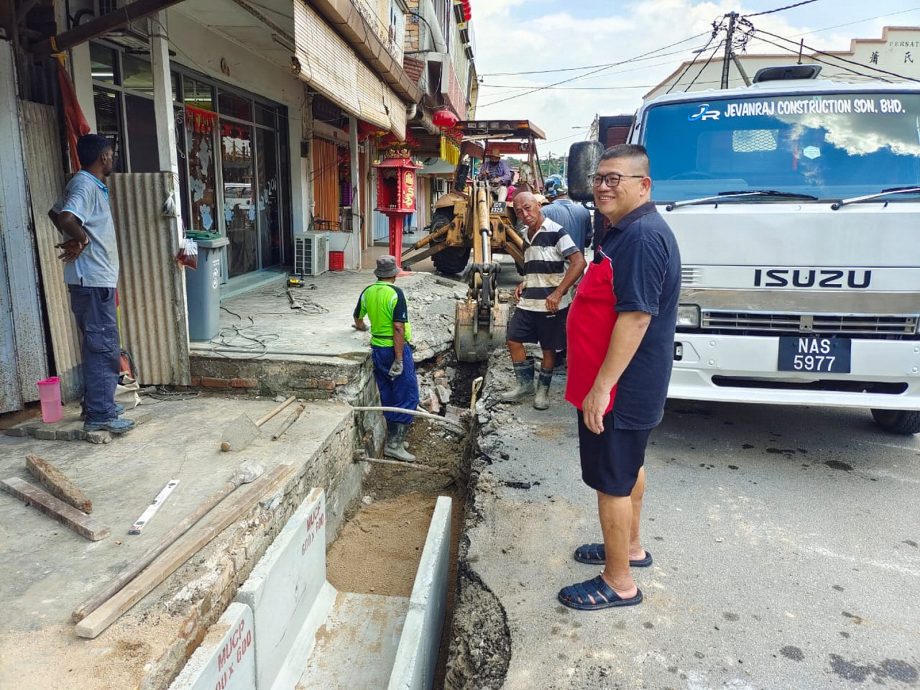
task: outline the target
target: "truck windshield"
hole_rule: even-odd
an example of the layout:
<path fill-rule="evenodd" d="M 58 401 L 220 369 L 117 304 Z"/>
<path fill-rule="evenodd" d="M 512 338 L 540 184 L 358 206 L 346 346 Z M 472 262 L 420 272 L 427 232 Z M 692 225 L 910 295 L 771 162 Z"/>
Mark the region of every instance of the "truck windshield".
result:
<path fill-rule="evenodd" d="M 887 188 L 920 185 L 920 93 L 858 93 L 788 94 L 730 99 L 710 99 L 651 106 L 645 115 L 643 143 L 649 151 L 654 199 L 659 202 L 684 200 L 733 191 L 766 189 L 810 195 L 825 200 L 871 194 Z M 777 195 L 751 197 L 750 202 L 771 203 L 790 201 Z M 916 200 L 916 196 L 889 196 L 891 202 Z"/>

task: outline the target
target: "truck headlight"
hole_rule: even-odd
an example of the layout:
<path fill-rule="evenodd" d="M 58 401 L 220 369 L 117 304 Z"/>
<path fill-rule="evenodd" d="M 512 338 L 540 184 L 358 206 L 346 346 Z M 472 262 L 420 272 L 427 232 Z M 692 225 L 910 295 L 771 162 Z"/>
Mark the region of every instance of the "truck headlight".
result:
<path fill-rule="evenodd" d="M 680 304 L 678 309 L 677 320 L 677 328 L 699 328 L 700 324 L 700 310 L 699 306 L 690 304 Z"/>

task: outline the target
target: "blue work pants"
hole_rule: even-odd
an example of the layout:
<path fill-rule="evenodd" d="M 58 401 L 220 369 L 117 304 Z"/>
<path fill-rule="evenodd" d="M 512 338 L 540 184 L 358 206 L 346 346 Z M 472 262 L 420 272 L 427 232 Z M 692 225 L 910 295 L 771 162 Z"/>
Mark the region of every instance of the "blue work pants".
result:
<path fill-rule="evenodd" d="M 114 399 L 120 372 L 120 346 L 116 317 L 115 288 L 89 287 L 69 285 L 71 308 L 82 337 L 84 393 L 84 408 L 87 422 L 103 422 L 116 418 Z"/>
<path fill-rule="evenodd" d="M 382 407 L 395 407 L 416 411 L 419 401 L 419 391 L 411 349 L 409 345 L 405 343 L 403 355 L 403 373 L 394 379 L 390 377 L 389 370 L 395 358 L 393 347 L 382 347 L 372 346 L 372 358 L 374 366 L 374 373 L 380 395 Z M 385 412 L 384 415 L 388 423 L 411 424 L 413 416 L 399 413 Z"/>

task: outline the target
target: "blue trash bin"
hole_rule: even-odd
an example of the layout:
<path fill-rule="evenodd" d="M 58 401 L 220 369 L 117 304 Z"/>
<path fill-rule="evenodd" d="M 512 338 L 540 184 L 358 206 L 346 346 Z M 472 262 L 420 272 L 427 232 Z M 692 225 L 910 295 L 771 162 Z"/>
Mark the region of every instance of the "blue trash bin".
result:
<path fill-rule="evenodd" d="M 221 275 L 221 248 L 229 244 L 229 240 L 224 237 L 196 240 L 198 247 L 198 269 L 186 268 L 186 293 L 187 297 L 189 337 L 191 341 L 209 341 L 219 333 L 220 291 Z"/>

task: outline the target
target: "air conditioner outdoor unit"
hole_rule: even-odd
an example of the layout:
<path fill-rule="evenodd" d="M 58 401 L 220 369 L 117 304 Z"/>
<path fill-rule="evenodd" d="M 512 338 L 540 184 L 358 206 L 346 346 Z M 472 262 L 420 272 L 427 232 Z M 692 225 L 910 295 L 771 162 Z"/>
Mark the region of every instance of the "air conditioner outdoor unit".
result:
<path fill-rule="evenodd" d="M 147 18 L 132 20 L 120 27 L 106 33 L 104 38 L 131 50 L 149 50 L 149 23 Z M 131 0 L 94 0 L 92 13 L 97 18 L 110 14 L 121 11 Z"/>
<path fill-rule="evenodd" d="M 328 233 L 307 232 L 294 238 L 294 270 L 295 274 L 314 276 L 327 272 L 329 268 L 329 237 Z"/>

